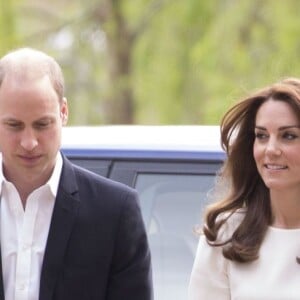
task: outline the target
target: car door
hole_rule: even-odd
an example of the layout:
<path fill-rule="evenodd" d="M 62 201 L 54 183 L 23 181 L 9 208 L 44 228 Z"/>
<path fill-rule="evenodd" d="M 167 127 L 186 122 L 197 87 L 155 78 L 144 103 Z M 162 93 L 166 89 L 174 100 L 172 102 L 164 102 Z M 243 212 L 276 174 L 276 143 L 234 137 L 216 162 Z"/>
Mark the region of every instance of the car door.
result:
<path fill-rule="evenodd" d="M 142 212 L 148 235 L 152 258 L 153 269 L 154 291 L 154 300 L 186 300 L 189 278 L 195 255 L 198 239 L 197 229 L 201 226 L 204 209 L 209 202 L 209 194 L 213 186 L 216 173 L 220 167 L 221 161 L 217 160 L 205 161 L 193 161 L 189 162 L 181 161 L 133 161 L 115 161 L 112 165 L 108 176 L 114 180 L 122 182 L 135 188 L 139 192 Z"/>

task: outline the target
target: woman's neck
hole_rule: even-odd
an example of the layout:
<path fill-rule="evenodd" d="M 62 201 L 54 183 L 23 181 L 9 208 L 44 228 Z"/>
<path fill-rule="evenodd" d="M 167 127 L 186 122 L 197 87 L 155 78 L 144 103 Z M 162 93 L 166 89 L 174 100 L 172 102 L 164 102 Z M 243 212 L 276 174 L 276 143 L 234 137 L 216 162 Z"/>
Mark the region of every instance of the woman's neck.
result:
<path fill-rule="evenodd" d="M 297 192 L 288 191 L 271 191 L 270 196 L 271 206 L 273 218 L 272 226 L 280 228 L 300 228 L 300 194 Z"/>

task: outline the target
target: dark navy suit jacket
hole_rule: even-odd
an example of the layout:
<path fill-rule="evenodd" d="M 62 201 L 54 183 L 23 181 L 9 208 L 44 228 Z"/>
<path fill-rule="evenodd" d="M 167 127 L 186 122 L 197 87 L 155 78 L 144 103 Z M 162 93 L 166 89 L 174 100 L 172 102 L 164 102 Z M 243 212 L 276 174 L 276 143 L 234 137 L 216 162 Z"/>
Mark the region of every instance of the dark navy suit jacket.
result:
<path fill-rule="evenodd" d="M 150 255 L 147 239 L 136 192 L 127 186 L 117 183 L 73 165 L 63 156 L 63 167 L 48 237 L 42 268 L 40 286 L 40 300 L 148 300 L 152 299 L 152 281 Z M 4 299 L 2 272 L 0 272 L 0 300 Z"/>

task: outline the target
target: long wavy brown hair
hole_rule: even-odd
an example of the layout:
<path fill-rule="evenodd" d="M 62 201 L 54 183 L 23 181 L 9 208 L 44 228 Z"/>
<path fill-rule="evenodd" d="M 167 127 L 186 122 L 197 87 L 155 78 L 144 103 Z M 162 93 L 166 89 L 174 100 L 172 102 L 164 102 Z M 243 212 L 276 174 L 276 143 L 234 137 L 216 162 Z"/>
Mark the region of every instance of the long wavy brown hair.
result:
<path fill-rule="evenodd" d="M 222 146 L 226 153 L 227 157 L 220 171 L 216 185 L 216 190 L 221 189 L 226 187 L 226 192 L 222 199 L 219 200 L 207 208 L 203 230 L 209 245 L 222 247 L 224 257 L 234 261 L 243 263 L 252 261 L 258 258 L 260 247 L 266 233 L 268 226 L 272 224 L 272 214 L 269 195 L 269 190 L 265 185 L 258 172 L 253 155 L 253 147 L 255 136 L 254 132 L 256 115 L 261 104 L 268 100 L 284 101 L 290 105 L 300 119 L 300 79 L 294 78 L 288 78 L 266 87 L 260 90 L 240 101 L 227 111 L 221 121 L 221 140 Z M 243 219 L 230 237 L 226 240 L 220 241 L 217 239 L 220 228 L 234 212 L 241 209 L 245 211 Z"/>

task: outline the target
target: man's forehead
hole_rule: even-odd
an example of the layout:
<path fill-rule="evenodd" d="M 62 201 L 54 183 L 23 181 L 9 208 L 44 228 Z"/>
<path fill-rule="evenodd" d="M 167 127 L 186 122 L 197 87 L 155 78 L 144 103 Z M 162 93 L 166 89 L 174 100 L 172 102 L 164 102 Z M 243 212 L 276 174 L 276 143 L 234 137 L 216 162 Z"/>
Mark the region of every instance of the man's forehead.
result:
<path fill-rule="evenodd" d="M 29 54 L 23 53 L 21 50 L 21 53 L 15 53 L 9 54 L 0 61 L 0 65 L 5 77 L 14 78 L 17 80 L 31 80 L 42 77 L 49 73 L 49 62 L 46 55 L 35 54 L 35 52 Z"/>
<path fill-rule="evenodd" d="M 0 90 L 2 85 L 7 85 L 13 87 L 26 86 L 29 84 L 38 84 L 42 82 L 49 82 L 51 85 L 51 81 L 48 75 L 44 74 L 35 74 L 21 73 L 13 74 L 9 73 L 4 76 L 4 77 L 1 85 L 0 86 Z"/>
<path fill-rule="evenodd" d="M 0 64 L 2 64 L 7 67 L 11 67 L 15 68 L 19 66 L 23 67 L 28 66 L 32 66 L 42 64 L 52 58 L 49 57 L 49 56 L 44 53 L 37 50 L 32 49 L 28 48 L 24 48 L 14 51 L 13 51 L 7 54 L 0 60 Z"/>

